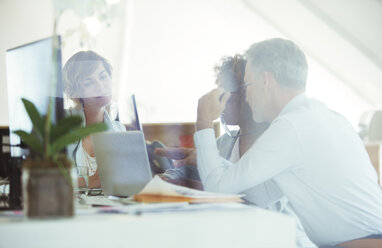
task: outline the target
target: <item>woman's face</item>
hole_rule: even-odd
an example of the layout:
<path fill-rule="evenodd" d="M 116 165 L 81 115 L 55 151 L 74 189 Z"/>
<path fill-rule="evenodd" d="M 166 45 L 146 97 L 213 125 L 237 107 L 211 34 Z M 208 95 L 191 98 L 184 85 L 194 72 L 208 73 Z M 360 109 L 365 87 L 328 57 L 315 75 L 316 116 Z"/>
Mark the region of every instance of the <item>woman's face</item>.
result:
<path fill-rule="evenodd" d="M 100 62 L 94 72 L 84 78 L 82 82 L 82 97 L 84 104 L 86 108 L 92 108 L 99 109 L 106 106 L 110 103 L 112 95 L 112 83 L 111 78 L 109 74 L 106 70 L 103 64 Z"/>

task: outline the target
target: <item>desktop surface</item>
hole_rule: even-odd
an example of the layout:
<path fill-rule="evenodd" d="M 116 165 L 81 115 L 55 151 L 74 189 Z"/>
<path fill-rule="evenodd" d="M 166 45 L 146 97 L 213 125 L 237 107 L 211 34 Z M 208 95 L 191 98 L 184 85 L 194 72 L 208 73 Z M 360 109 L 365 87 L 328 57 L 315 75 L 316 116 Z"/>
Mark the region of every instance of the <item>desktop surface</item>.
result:
<path fill-rule="evenodd" d="M 220 205 L 211 205 L 178 203 L 178 207 L 174 204 L 164 205 L 167 210 L 161 211 L 131 211 L 135 209 L 152 208 L 157 207 L 151 204 L 129 205 L 114 207 L 93 208 L 88 205 L 77 205 L 76 216 L 68 219 L 36 220 L 27 220 L 21 212 L 0 212 L 0 247 L 37 247 L 41 248 L 48 247 L 128 247 L 216 247 L 294 247 L 295 237 L 295 224 L 293 218 L 277 213 L 253 207 L 237 204 L 224 207 Z M 187 211 L 175 211 L 175 208 L 189 208 Z M 16 236 L 23 236 L 15 240 Z"/>

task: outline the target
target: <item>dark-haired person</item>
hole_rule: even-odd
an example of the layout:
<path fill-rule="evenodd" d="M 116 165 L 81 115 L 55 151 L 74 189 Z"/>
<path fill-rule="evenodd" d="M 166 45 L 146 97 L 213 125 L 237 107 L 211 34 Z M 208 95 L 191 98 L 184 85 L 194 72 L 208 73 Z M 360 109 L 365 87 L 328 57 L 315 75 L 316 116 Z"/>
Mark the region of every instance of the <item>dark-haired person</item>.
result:
<path fill-rule="evenodd" d="M 215 142 L 213 130 L 213 120 L 218 118 L 230 96 L 221 89 L 216 89 L 203 96 L 198 103 L 197 131 L 194 136 L 197 153 L 198 170 L 205 189 L 210 191 L 230 193 L 241 193 L 271 180 L 277 186 L 262 190 L 263 194 L 253 195 L 252 201 L 267 205 L 264 199 L 272 203 L 285 194 L 294 211 L 301 221 L 308 236 L 313 242 L 320 246 L 357 247 L 382 247 L 382 190 L 378 183 L 378 178 L 362 142 L 357 134 L 345 118 L 329 109 L 322 103 L 306 96 L 305 90 L 308 68 L 305 56 L 298 46 L 291 41 L 282 39 L 270 39 L 252 45 L 246 53 L 247 64 L 245 73 L 246 91 L 246 99 L 251 109 L 254 121 L 271 123 L 269 127 L 236 163 L 221 159 Z"/>

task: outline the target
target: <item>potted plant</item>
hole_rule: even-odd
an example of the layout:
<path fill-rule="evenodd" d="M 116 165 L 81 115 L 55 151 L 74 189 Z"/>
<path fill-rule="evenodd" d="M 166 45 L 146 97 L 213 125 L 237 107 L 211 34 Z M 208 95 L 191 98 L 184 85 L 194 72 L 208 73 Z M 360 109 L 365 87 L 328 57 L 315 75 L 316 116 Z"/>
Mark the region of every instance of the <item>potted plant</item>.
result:
<path fill-rule="evenodd" d="M 33 130 L 29 133 L 22 130 L 14 131 L 25 143 L 29 147 L 31 154 L 23 164 L 23 174 L 27 176 L 24 182 L 24 206 L 27 216 L 31 218 L 68 217 L 73 216 L 74 204 L 73 202 L 74 198 L 73 183 L 71 175 L 72 162 L 63 151 L 66 146 L 79 140 L 93 133 L 103 131 L 107 129 L 106 124 L 100 123 L 82 127 L 82 116 L 68 116 L 58 121 L 56 125 L 51 122 L 50 114 L 50 110 L 46 116 L 41 116 L 33 103 L 25 99 L 22 99 L 25 108 L 33 125 Z M 50 102 L 49 106 L 53 105 Z"/>

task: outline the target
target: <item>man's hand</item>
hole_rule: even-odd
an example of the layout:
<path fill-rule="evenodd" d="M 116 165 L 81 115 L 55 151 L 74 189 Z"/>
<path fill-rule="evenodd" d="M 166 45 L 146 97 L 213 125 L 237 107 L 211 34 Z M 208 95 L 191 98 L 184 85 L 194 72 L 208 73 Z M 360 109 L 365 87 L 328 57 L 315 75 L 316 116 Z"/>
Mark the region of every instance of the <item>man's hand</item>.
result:
<path fill-rule="evenodd" d="M 213 121 L 218 118 L 225 107 L 226 103 L 230 97 L 230 93 L 225 91 L 220 88 L 216 88 L 200 98 L 198 104 L 197 115 L 196 130 L 200 130 L 208 128 L 213 128 Z"/>
<path fill-rule="evenodd" d="M 154 154 L 158 156 L 167 157 L 174 160 L 174 167 L 180 167 L 186 165 L 191 165 L 196 166 L 196 150 L 192 148 L 157 148 L 154 150 Z"/>

